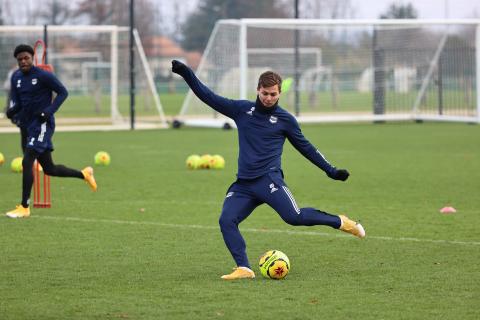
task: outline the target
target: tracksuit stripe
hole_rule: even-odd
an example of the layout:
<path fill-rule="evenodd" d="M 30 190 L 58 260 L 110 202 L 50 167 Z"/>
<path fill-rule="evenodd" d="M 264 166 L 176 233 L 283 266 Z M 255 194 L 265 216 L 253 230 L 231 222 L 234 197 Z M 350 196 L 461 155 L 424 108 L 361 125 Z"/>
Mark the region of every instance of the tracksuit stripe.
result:
<path fill-rule="evenodd" d="M 290 191 L 286 186 L 282 186 L 282 187 L 289 198 L 291 203 L 294 208 L 294 210 L 298 213 L 296 214 L 300 214 L 300 210 L 293 196 Z"/>
<path fill-rule="evenodd" d="M 46 130 L 46 122 L 45 122 L 41 124 L 41 130 L 40 135 L 39 135 L 37 140 L 40 142 L 43 142 L 44 137 Z"/>

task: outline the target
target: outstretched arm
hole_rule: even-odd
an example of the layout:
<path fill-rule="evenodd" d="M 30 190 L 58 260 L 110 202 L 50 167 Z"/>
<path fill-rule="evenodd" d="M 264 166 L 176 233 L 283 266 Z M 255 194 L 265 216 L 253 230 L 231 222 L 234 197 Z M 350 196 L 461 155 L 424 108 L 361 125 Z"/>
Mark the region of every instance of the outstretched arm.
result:
<path fill-rule="evenodd" d="M 183 77 L 186 82 L 197 97 L 206 104 L 215 110 L 224 115 L 233 119 L 235 118 L 239 111 L 235 105 L 235 101 L 233 100 L 222 97 L 216 94 L 201 82 L 190 68 L 181 62 L 176 60 L 172 60 L 172 72 L 176 73 Z"/>
<path fill-rule="evenodd" d="M 327 175 L 329 177 L 335 180 L 339 180 L 343 181 L 347 180 L 349 176 L 349 172 L 344 169 L 338 169 L 330 164 L 318 149 L 317 149 L 304 137 L 296 120 L 292 116 L 292 122 L 290 127 L 287 131 L 287 138 L 290 142 L 302 155 L 308 159 L 314 164 L 323 170 Z"/>

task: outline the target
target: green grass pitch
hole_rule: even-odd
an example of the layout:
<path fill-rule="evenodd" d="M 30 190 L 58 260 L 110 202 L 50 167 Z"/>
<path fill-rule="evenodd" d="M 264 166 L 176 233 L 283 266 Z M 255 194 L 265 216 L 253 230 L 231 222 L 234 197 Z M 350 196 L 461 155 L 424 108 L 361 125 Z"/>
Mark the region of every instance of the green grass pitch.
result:
<path fill-rule="evenodd" d="M 218 219 L 226 189 L 235 180 L 238 133 L 216 129 L 192 129 L 122 132 L 55 133 L 54 161 L 79 169 L 92 164 L 96 151 L 107 150 L 113 159 L 110 167 L 94 167 L 100 190 L 93 194 L 82 180 L 52 178 L 53 208 L 33 209 L 31 219 L 15 220 L 0 217 L 0 319 L 268 319 L 280 317 L 286 319 L 478 319 L 480 244 L 480 127 L 476 125 L 437 123 L 389 123 L 380 125 L 364 124 L 303 125 L 303 132 L 333 164 L 349 169 L 352 177 L 345 183 L 331 180 L 299 154 L 286 142 L 283 163 L 287 183 L 300 206 L 312 206 L 334 213 L 345 213 L 363 222 L 368 238 L 360 240 L 326 227 L 293 227 L 286 224 L 269 207 L 261 206 L 241 225 L 256 279 L 232 282 L 219 279 L 235 265 L 224 245 L 218 226 Z M 21 176 L 9 171 L 9 161 L 19 154 L 18 134 L 1 134 L 0 150 L 8 160 L 0 169 L 0 208 L 4 213 L 20 201 Z M 257 266 L 258 257 L 268 249 L 280 249 L 290 257 L 292 269 L 284 281 L 262 279 Z M 223 154 L 227 167 L 220 171 L 188 171 L 183 161 L 192 153 Z M 440 208 L 448 205 L 457 207 L 458 213 L 447 215 L 439 213 Z"/>

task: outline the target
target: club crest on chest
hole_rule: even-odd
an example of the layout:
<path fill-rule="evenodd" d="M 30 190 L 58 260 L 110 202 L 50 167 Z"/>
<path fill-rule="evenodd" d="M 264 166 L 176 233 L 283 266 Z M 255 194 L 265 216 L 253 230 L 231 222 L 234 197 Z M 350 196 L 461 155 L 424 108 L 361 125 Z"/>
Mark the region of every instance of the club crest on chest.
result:
<path fill-rule="evenodd" d="M 277 123 L 278 119 L 277 117 L 272 115 L 271 117 L 270 115 L 269 121 L 273 124 Z"/>

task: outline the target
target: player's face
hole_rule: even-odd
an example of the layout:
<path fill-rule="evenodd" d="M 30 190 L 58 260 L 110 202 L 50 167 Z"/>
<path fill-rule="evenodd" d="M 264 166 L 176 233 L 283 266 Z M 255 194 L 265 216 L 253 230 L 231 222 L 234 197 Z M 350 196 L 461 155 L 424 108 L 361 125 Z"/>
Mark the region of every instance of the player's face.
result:
<path fill-rule="evenodd" d="M 261 87 L 257 90 L 258 96 L 262 104 L 266 107 L 273 107 L 277 102 L 280 96 L 280 93 L 278 85 L 275 85 L 271 87 Z"/>
<path fill-rule="evenodd" d="M 31 68 L 33 64 L 33 59 L 32 55 L 28 52 L 19 52 L 16 57 L 18 65 L 20 69 L 23 73 L 27 73 Z"/>

